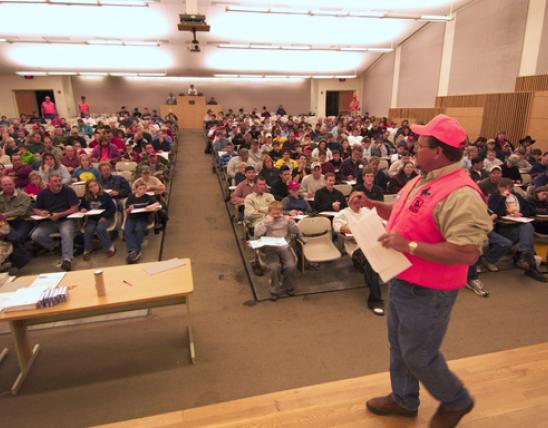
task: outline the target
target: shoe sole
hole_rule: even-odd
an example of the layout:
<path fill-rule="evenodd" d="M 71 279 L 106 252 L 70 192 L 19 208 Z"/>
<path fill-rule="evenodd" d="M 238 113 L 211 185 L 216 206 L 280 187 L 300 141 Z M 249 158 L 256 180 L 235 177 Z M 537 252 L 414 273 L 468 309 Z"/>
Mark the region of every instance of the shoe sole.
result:
<path fill-rule="evenodd" d="M 370 406 L 367 402 L 366 404 L 366 408 L 373 413 L 380 416 L 399 416 L 407 418 L 413 418 L 417 417 L 418 413 L 417 411 L 413 412 L 409 411 L 409 413 L 404 413 L 388 411 L 384 411 L 377 408 Z"/>

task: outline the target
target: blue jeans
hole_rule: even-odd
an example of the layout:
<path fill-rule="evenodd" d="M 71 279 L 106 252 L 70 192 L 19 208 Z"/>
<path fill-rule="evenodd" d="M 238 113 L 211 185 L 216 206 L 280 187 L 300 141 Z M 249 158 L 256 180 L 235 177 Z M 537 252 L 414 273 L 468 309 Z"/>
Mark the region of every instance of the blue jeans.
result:
<path fill-rule="evenodd" d="M 513 243 L 519 242 L 519 251 L 525 253 L 534 254 L 534 227 L 532 223 L 523 223 L 525 224 L 513 225 L 500 225 L 497 229 L 498 234 L 499 234 L 511 241 Z"/>
<path fill-rule="evenodd" d="M 134 251 L 140 252 L 142 243 L 144 239 L 145 232 L 148 224 L 148 219 L 130 214 L 127 219 L 124 230 L 124 237 L 126 241 L 126 248 L 127 252 Z"/>
<path fill-rule="evenodd" d="M 484 258 L 491 263 L 495 263 L 499 261 L 501 257 L 511 249 L 512 245 L 512 241 L 505 237 L 494 231 L 491 231 L 488 235 L 488 241 L 484 250 Z M 478 279 L 479 275 L 477 271 L 477 267 L 479 263 L 479 259 L 474 265 L 469 266 L 467 278 L 468 281 Z"/>
<path fill-rule="evenodd" d="M 10 228 L 10 232 L 6 236 L 6 240 L 13 242 L 19 242 L 23 243 L 27 240 L 29 233 L 32 228 L 32 223 L 28 221 L 19 219 L 9 221 Z"/>
<path fill-rule="evenodd" d="M 471 404 L 472 400 L 461 381 L 450 371 L 442 354 L 439 350 L 449 322 L 451 311 L 459 290 L 436 290 L 414 285 L 396 278 L 389 282 L 388 335 L 390 346 L 390 371 L 393 400 L 405 408 L 415 411 L 419 406 L 419 380 L 432 396 L 442 403 L 445 408 L 451 410 L 462 410 Z"/>
<path fill-rule="evenodd" d="M 62 253 L 62 258 L 64 259 L 72 260 L 74 247 L 73 245 L 73 241 L 75 229 L 75 224 L 74 220 L 68 219 L 63 219 L 55 222 L 50 220 L 42 220 L 32 233 L 31 235 L 31 239 L 43 247 L 52 252 L 55 246 L 53 239 L 49 235 L 52 233 L 60 233 Z"/>
<path fill-rule="evenodd" d="M 98 221 L 101 219 L 97 218 L 88 217 L 86 224 L 84 227 L 84 251 L 89 252 L 93 249 L 93 239 L 95 234 L 100 239 L 101 246 L 104 250 L 108 250 L 112 245 L 107 229 L 112 223 L 113 219 L 107 219 L 103 222 Z"/>

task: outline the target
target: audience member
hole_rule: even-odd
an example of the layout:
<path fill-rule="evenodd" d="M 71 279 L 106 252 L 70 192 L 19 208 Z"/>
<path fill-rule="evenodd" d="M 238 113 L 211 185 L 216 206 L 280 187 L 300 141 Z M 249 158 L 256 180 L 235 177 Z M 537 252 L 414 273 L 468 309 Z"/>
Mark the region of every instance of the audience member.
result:
<path fill-rule="evenodd" d="M 362 175 L 362 184 L 354 186 L 354 191 L 361 192 L 365 194 L 368 199 L 380 201 L 384 201 L 384 192 L 382 188 L 375 184 L 375 172 L 372 168 L 368 167 L 364 169 Z"/>
<path fill-rule="evenodd" d="M 244 219 L 248 227 L 252 229 L 260 221 L 261 221 L 268 211 L 269 204 L 275 200 L 273 194 L 265 193 L 266 189 L 266 183 L 263 177 L 257 176 L 255 179 L 255 184 L 252 193 L 247 196 L 244 201 Z"/>
<path fill-rule="evenodd" d="M 64 165 L 60 164 L 58 160 L 51 153 L 47 153 L 42 156 L 42 161 L 40 166 L 38 172 L 42 178 L 45 183 L 49 183 L 50 177 L 53 173 L 54 174 L 61 177 L 63 185 L 69 185 L 72 181 L 71 176 L 67 169 Z"/>
<path fill-rule="evenodd" d="M 112 174 L 112 168 L 110 162 L 101 162 L 99 165 L 99 182 L 103 190 L 116 200 L 120 200 L 128 197 L 131 192 L 131 188 L 129 182 L 122 176 Z"/>
<path fill-rule="evenodd" d="M 94 162 L 98 162 L 109 161 L 114 164 L 120 160 L 120 154 L 118 148 L 105 137 L 101 137 L 99 140 L 99 144 L 93 149 L 91 156 L 91 160 Z"/>
<path fill-rule="evenodd" d="M 335 175 L 327 173 L 324 178 L 325 180 L 325 186 L 316 191 L 314 197 L 313 206 L 316 212 L 329 211 L 333 211 L 337 212 L 346 207 L 347 205 L 345 197 L 341 192 L 334 188 L 335 182 Z"/>
<path fill-rule="evenodd" d="M 23 189 L 24 192 L 32 198 L 35 199 L 40 192 L 46 187 L 44 183 L 40 174 L 36 171 L 32 171 L 29 175 L 29 182 Z"/>
<path fill-rule="evenodd" d="M 291 296 L 295 294 L 294 285 L 294 276 L 296 272 L 296 263 L 295 256 L 289 245 L 292 236 L 299 236 L 299 231 L 293 220 L 289 217 L 283 215 L 282 208 L 282 203 L 275 201 L 268 204 L 268 214 L 254 227 L 254 238 L 257 239 L 263 236 L 283 238 L 289 243 L 287 245 L 279 246 L 267 246 L 262 249 L 264 256 L 264 260 L 270 273 L 270 295 L 272 301 L 276 301 L 284 292 Z"/>
<path fill-rule="evenodd" d="M 97 169 L 92 165 L 90 160 L 87 154 L 82 154 L 79 156 L 80 162 L 80 166 L 73 171 L 72 175 L 75 181 L 87 181 L 93 179 L 99 179 L 99 173 Z"/>
<path fill-rule="evenodd" d="M 274 167 L 272 158 L 268 155 L 263 155 L 262 167 L 260 172 L 260 176 L 264 178 L 268 186 L 271 188 L 279 179 L 280 170 Z"/>
<path fill-rule="evenodd" d="M 298 181 L 290 181 L 288 184 L 288 189 L 289 193 L 288 196 L 284 197 L 281 202 L 283 207 L 284 212 L 292 216 L 305 214 L 306 213 L 310 213 L 312 210 L 308 202 L 301 193 L 301 187 Z"/>
<path fill-rule="evenodd" d="M 146 208 L 157 203 L 155 197 L 147 194 L 147 184 L 143 181 L 134 184 L 134 193 L 130 194 L 126 202 L 126 212 L 127 216 L 124 229 L 124 237 L 126 242 L 127 258 L 127 263 L 131 264 L 138 262 L 141 257 L 141 249 L 147 227 L 149 222 L 150 212 L 144 212 L 132 213 L 134 209 Z"/>
<path fill-rule="evenodd" d="M 271 189 L 272 194 L 277 201 L 280 201 L 288 195 L 288 184 L 292 177 L 291 171 L 288 167 L 284 166 L 280 171 L 279 180 L 275 182 Z"/>
<path fill-rule="evenodd" d="M 112 199 L 108 194 L 104 192 L 99 182 L 95 179 L 91 179 L 86 182 L 85 194 L 81 204 L 81 212 L 89 214 L 85 217 L 84 234 L 84 247 L 83 260 L 90 260 L 93 247 L 93 239 L 96 234 L 102 247 L 106 252 L 108 257 L 112 257 L 115 254 L 116 250 L 111 240 L 107 230 L 113 223 L 116 210 L 116 207 Z M 95 215 L 89 215 L 90 210 L 103 210 L 103 212 Z"/>
<path fill-rule="evenodd" d="M 237 185 L 236 189 L 232 192 L 231 197 L 231 203 L 234 205 L 243 205 L 246 196 L 253 192 L 255 181 L 256 172 L 253 166 L 247 166 L 245 169 L 245 179 Z"/>
<path fill-rule="evenodd" d="M 488 177 L 478 182 L 478 185 L 486 197 L 488 197 L 497 190 L 497 187 L 502 177 L 502 170 L 500 166 L 495 165 L 490 169 Z"/>
<path fill-rule="evenodd" d="M 26 240 L 33 225 L 28 221 L 28 217 L 32 214 L 31 204 L 32 200 L 27 194 L 17 189 L 13 178 L 5 175 L 1 180 L 2 193 L 0 193 L 0 211 L 9 223 L 10 228 L 10 232 L 6 235 L 5 239 L 10 242 L 23 244 Z"/>
<path fill-rule="evenodd" d="M 388 194 L 396 194 L 412 179 L 417 176 L 414 163 L 410 161 L 404 163 L 401 169 L 396 176 L 391 178 L 388 184 Z"/>
<path fill-rule="evenodd" d="M 352 150 L 350 158 L 346 159 L 342 162 L 339 174 L 341 181 L 352 181 L 361 179 L 361 172 L 364 167 L 365 163 L 362 158 L 363 150 L 360 146 L 355 146 Z"/>
<path fill-rule="evenodd" d="M 473 181 L 478 182 L 487 178 L 488 174 L 484 167 L 484 162 L 483 158 L 479 157 L 472 158 L 471 161 L 470 175 Z"/>
<path fill-rule="evenodd" d="M 28 184 L 29 180 L 29 175 L 32 171 L 31 167 L 23 163 L 20 155 L 15 154 L 11 157 L 12 163 L 12 168 L 6 170 L 5 175 L 12 177 L 17 188 L 24 188 Z"/>
<path fill-rule="evenodd" d="M 312 173 L 304 177 L 301 182 L 301 191 L 306 198 L 310 199 L 314 198 L 316 191 L 325 186 L 325 179 L 322 173 L 322 168 L 320 162 L 316 162 L 312 164 Z"/>
<path fill-rule="evenodd" d="M 352 260 L 359 270 L 363 272 L 365 285 L 369 288 L 368 306 L 374 314 L 380 316 L 384 315 L 384 304 L 381 293 L 380 284 L 380 277 L 373 269 L 361 249 L 357 248 L 351 256 Z M 362 206 L 362 193 L 354 191 L 349 197 L 348 207 L 342 210 L 333 220 L 333 228 L 335 232 L 347 235 L 352 233 L 349 224 L 351 218 L 358 223 L 362 215 L 370 210 Z M 373 180 L 373 174 L 371 173 L 371 180 Z"/>
<path fill-rule="evenodd" d="M 140 176 L 133 184 L 133 188 L 135 192 L 138 185 L 145 184 L 147 192 L 153 192 L 157 195 L 163 194 L 166 189 L 165 185 L 161 181 L 161 180 L 151 174 L 151 169 L 147 166 L 142 166 L 140 170 Z"/>
<path fill-rule="evenodd" d="M 39 221 L 38 225 L 34 230 L 31 235 L 32 240 L 51 252 L 55 250 L 55 244 L 50 235 L 55 232 L 60 234 L 62 254 L 62 261 L 61 268 L 66 271 L 70 271 L 72 267 L 73 251 L 74 251 L 73 242 L 75 230 L 75 221 L 67 217 L 78 210 L 79 201 L 74 191 L 63 183 L 63 177 L 55 170 L 49 173 L 49 187 L 41 191 L 38 196 L 34 208 L 34 213 L 39 216 L 45 217 L 44 220 Z"/>

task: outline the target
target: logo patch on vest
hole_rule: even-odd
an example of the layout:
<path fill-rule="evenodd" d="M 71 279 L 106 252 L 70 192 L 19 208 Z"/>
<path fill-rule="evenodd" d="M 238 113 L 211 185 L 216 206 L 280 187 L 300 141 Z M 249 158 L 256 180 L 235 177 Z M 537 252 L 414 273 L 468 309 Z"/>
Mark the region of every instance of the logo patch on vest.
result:
<path fill-rule="evenodd" d="M 431 197 L 433 195 L 429 192 L 430 188 L 431 187 L 429 187 L 422 190 L 419 195 L 416 196 L 412 202 L 409 207 L 409 209 L 411 212 L 416 214 L 424 204 L 425 200 L 425 198 Z"/>

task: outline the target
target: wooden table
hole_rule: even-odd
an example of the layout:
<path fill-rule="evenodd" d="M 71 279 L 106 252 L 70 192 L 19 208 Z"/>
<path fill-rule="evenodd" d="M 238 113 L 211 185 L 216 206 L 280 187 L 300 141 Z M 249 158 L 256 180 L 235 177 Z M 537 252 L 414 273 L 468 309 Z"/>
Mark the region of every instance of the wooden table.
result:
<path fill-rule="evenodd" d="M 9 312 L 0 314 L 0 321 L 8 321 L 15 342 L 20 372 L 11 389 L 13 395 L 17 394 L 29 371 L 40 349 L 39 343 L 31 347 L 27 334 L 27 326 L 121 312 L 180 304 L 186 304 L 190 356 L 192 363 L 195 363 L 195 350 L 190 315 L 189 296 L 193 291 L 193 282 L 190 259 L 182 259 L 185 265 L 153 275 L 148 274 L 143 268 L 154 263 L 144 263 L 103 268 L 106 295 L 98 298 L 95 287 L 94 269 L 68 272 L 59 284 L 69 286 L 69 293 L 67 302 L 48 308 Z M 37 276 L 36 275 L 19 277 L 14 283 L 30 284 Z M 131 286 L 122 281 L 130 282 Z"/>

